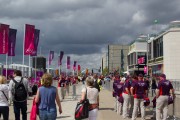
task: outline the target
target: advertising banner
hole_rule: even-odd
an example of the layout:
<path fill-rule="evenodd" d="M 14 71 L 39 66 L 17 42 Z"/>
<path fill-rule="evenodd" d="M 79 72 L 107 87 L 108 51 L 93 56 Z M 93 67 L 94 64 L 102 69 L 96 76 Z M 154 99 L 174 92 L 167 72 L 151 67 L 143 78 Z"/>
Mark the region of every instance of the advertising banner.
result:
<path fill-rule="evenodd" d="M 9 30 L 9 25 L 4 24 L 0 24 L 0 54 L 7 54 L 8 52 L 8 44 Z"/>

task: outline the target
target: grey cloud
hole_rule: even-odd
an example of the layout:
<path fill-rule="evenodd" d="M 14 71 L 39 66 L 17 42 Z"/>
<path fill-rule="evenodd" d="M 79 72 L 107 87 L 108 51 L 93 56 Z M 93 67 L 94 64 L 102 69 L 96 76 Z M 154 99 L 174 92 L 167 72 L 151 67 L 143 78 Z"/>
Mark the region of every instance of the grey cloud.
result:
<path fill-rule="evenodd" d="M 168 1 L 170 0 L 101 0 L 37 0 L 0 0 L 0 22 L 10 24 L 12 28 L 17 28 L 18 30 L 16 51 L 17 55 L 14 59 L 17 61 L 21 61 L 22 54 L 23 38 L 23 27 L 26 23 L 30 24 L 34 24 L 37 28 L 41 30 L 39 49 L 41 45 L 43 55 L 47 56 L 49 49 L 55 50 L 58 54 L 59 51 L 65 51 L 65 55 L 72 55 L 75 59 L 81 56 L 81 60 L 85 61 L 80 63 L 85 65 L 87 57 L 92 57 L 92 58 L 96 55 L 100 56 L 107 48 L 107 44 L 127 44 L 138 37 L 139 34 L 146 34 L 155 32 L 153 22 L 156 19 L 160 20 L 158 26 L 157 30 L 159 31 L 165 28 L 170 21 L 175 20 L 180 20 L 180 15 L 179 17 L 180 10 L 179 6 L 180 2 L 179 0 Z M 87 66 L 92 66 L 93 63 L 97 64 L 101 61 L 99 56 L 94 61 L 90 61 Z M 2 56 L 0 56 L 1 61 Z"/>

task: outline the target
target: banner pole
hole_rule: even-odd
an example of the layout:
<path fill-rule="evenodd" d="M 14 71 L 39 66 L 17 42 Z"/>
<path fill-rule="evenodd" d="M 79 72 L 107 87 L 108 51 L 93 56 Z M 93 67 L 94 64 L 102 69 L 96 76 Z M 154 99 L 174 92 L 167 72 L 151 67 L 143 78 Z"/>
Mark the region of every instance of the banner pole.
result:
<path fill-rule="evenodd" d="M 29 54 L 29 77 L 31 77 L 31 62 L 30 59 L 31 61 L 31 56 Z"/>
<path fill-rule="evenodd" d="M 24 78 L 24 50 L 25 46 L 24 48 L 25 40 L 25 24 L 24 26 L 24 33 L 23 46 L 23 58 L 22 65 L 23 63 L 22 71 L 22 75 Z"/>
<path fill-rule="evenodd" d="M 36 66 L 37 62 L 36 63 L 37 59 L 37 56 L 35 56 L 35 71 L 34 69 L 35 75 L 35 84 L 36 82 L 37 75 L 36 72 L 36 68 L 37 64 Z"/>
<path fill-rule="evenodd" d="M 8 58 L 8 53 L 6 53 L 6 80 L 7 78 L 7 70 L 8 64 L 7 66 Z"/>

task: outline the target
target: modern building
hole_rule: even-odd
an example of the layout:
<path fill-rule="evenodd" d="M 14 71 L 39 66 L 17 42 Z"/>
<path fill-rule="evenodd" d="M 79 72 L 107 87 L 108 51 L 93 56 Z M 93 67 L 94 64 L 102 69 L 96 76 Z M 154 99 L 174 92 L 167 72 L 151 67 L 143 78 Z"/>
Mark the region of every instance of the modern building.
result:
<path fill-rule="evenodd" d="M 129 46 L 127 45 L 108 45 L 108 69 L 109 73 L 114 73 L 116 71 L 120 72 L 124 72 L 127 71 L 127 57 L 129 49 Z"/>
<path fill-rule="evenodd" d="M 128 71 L 130 74 L 134 74 L 138 75 L 139 73 L 146 74 L 146 71 L 144 71 L 147 61 L 146 63 L 147 47 L 147 36 L 143 35 L 140 35 L 138 38 L 131 43 L 130 43 L 129 47 L 128 58 Z"/>
<path fill-rule="evenodd" d="M 102 70 L 105 70 L 103 69 L 108 68 L 108 53 L 104 53 L 102 57 Z"/>
<path fill-rule="evenodd" d="M 168 29 L 165 29 L 167 30 L 161 32 L 160 34 L 155 37 L 150 37 L 148 41 L 149 50 L 148 61 L 149 68 L 149 72 L 152 76 L 154 74 L 165 73 L 167 77 L 167 79 L 174 80 L 180 80 L 180 58 L 180 21 L 174 21 L 170 23 Z"/>

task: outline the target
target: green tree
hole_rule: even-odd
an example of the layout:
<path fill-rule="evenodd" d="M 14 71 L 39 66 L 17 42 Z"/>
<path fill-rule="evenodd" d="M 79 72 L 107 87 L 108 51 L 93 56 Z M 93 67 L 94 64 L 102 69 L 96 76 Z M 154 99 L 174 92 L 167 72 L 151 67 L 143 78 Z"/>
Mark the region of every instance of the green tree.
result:
<path fill-rule="evenodd" d="M 108 74 L 108 69 L 109 68 L 105 67 L 102 72 L 103 76 L 104 75 Z"/>

